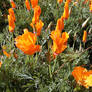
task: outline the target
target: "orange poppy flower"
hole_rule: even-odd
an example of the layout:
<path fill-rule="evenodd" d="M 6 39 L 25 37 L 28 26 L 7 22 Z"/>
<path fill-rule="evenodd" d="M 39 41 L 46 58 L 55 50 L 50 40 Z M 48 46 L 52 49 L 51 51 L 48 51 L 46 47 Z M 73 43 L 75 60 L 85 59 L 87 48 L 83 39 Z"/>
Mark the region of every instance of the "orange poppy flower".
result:
<path fill-rule="evenodd" d="M 72 73 L 72 74 L 76 81 L 79 85 L 82 85 L 87 88 L 90 86 L 92 86 L 92 80 L 91 82 L 92 78 L 92 70 L 90 70 L 88 71 L 87 69 L 80 66 L 76 67 L 75 67 Z"/>
<path fill-rule="evenodd" d="M 63 52 L 67 47 L 68 46 L 63 44 L 63 39 L 61 38 L 57 38 L 57 41 L 53 41 L 52 52 L 53 50 L 54 54 L 59 54 Z"/>
<path fill-rule="evenodd" d="M 55 54 L 59 54 L 63 52 L 67 47 L 67 44 L 66 44 L 69 37 L 68 33 L 64 32 L 63 31 L 61 38 L 60 36 L 60 32 L 58 31 L 53 31 L 50 36 L 52 38 L 53 42 L 52 50 Z M 55 34 L 55 35 L 54 36 L 54 34 Z M 57 34 L 57 35 L 56 36 L 56 34 Z"/>
<path fill-rule="evenodd" d="M 61 38 L 57 38 L 57 39 L 54 44 L 56 43 L 57 47 L 56 45 L 57 48 L 55 52 L 57 54 L 62 53 L 67 47 L 67 43 L 69 36 L 67 32 L 63 32 L 61 36 Z"/>
<path fill-rule="evenodd" d="M 92 3 L 90 6 L 90 12 L 92 12 Z"/>
<path fill-rule="evenodd" d="M 68 19 L 69 15 L 69 6 L 68 2 L 65 2 L 64 11 L 63 15 L 64 19 Z"/>
<path fill-rule="evenodd" d="M 10 0 L 12 8 L 16 8 L 16 5 L 13 0 Z"/>
<path fill-rule="evenodd" d="M 32 7 L 33 9 L 37 4 L 38 6 L 38 0 L 30 0 Z"/>
<path fill-rule="evenodd" d="M 64 17 L 62 15 L 61 18 L 57 20 L 56 30 L 58 30 L 62 31 L 64 28 Z"/>
<path fill-rule="evenodd" d="M 80 66 L 79 67 L 75 67 L 72 73 L 73 76 L 79 85 L 85 85 L 84 80 L 85 76 L 83 75 L 86 71 L 87 73 L 87 69 L 84 68 Z"/>
<path fill-rule="evenodd" d="M 60 31 L 56 30 L 54 31 L 52 31 L 50 36 L 53 41 L 56 41 L 58 37 L 59 39 L 61 37 L 61 35 Z"/>
<path fill-rule="evenodd" d="M 84 73 L 84 75 L 86 76 L 85 79 L 86 77 L 85 81 L 85 85 L 83 85 L 87 88 L 92 87 L 92 70 L 90 70 Z"/>
<path fill-rule="evenodd" d="M 60 5 L 63 1 L 64 0 L 57 0 L 57 1 Z"/>
<path fill-rule="evenodd" d="M 36 26 L 37 36 L 40 36 L 41 31 L 43 26 L 44 26 L 44 24 L 40 19 L 40 21 L 36 23 L 35 28 Z"/>
<path fill-rule="evenodd" d="M 19 36 L 16 38 L 15 39 L 16 43 L 15 41 L 15 44 L 17 47 L 18 48 L 24 52 L 26 54 L 31 55 L 39 51 L 40 51 L 40 45 L 35 45 L 37 38 L 37 36 L 33 33 L 27 31 L 29 30 L 25 29 L 24 30 L 24 34 L 20 36 Z"/>
<path fill-rule="evenodd" d="M 30 7 L 29 1 L 27 0 L 25 0 L 25 4 L 28 11 L 29 9 L 29 12 L 31 8 Z"/>
<path fill-rule="evenodd" d="M 8 10 L 10 17 L 11 15 L 15 22 L 15 20 L 16 20 L 14 12 L 12 8 L 9 8 Z"/>
<path fill-rule="evenodd" d="M 8 58 L 12 55 L 9 53 L 8 53 L 4 50 L 3 49 L 3 54 L 7 56 Z"/>
<path fill-rule="evenodd" d="M 13 32 L 15 28 L 15 25 L 13 17 L 10 15 L 8 15 L 8 17 L 9 29 L 10 32 Z"/>
<path fill-rule="evenodd" d="M 91 87 L 92 87 L 92 73 L 86 78 L 85 82 L 86 84 L 86 88 Z"/>
<path fill-rule="evenodd" d="M 87 32 L 85 31 L 84 30 L 83 39 L 82 41 L 85 43 L 87 38 Z"/>
<path fill-rule="evenodd" d="M 89 4 L 90 12 L 92 12 L 92 0 L 90 0 Z"/>
<path fill-rule="evenodd" d="M 2 64 L 2 63 L 0 60 L 0 68 Z"/>

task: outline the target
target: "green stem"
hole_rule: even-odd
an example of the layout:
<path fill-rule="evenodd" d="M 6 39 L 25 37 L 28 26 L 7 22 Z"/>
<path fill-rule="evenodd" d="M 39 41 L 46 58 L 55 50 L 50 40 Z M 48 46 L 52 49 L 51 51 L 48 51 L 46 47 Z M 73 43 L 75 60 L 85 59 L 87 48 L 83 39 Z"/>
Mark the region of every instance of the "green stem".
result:
<path fill-rule="evenodd" d="M 53 69 L 52 72 L 54 72 L 56 64 L 57 59 L 57 55 L 54 61 Z"/>
<path fill-rule="evenodd" d="M 31 57 L 32 63 L 33 65 L 34 61 L 33 55 Z"/>
<path fill-rule="evenodd" d="M 84 50 L 85 48 L 85 42 L 84 44 Z"/>
<path fill-rule="evenodd" d="M 49 63 L 49 70 L 50 78 L 52 78 L 51 66 Z"/>
<path fill-rule="evenodd" d="M 73 51 L 74 49 L 75 43 L 75 39 L 73 45 Z"/>
<path fill-rule="evenodd" d="M 36 66 L 38 58 L 38 56 L 36 52 L 35 64 Z M 37 38 L 37 46 L 38 44 L 38 36 Z"/>
<path fill-rule="evenodd" d="M 37 54 L 36 52 L 35 64 L 37 64 L 38 56 L 37 58 Z"/>

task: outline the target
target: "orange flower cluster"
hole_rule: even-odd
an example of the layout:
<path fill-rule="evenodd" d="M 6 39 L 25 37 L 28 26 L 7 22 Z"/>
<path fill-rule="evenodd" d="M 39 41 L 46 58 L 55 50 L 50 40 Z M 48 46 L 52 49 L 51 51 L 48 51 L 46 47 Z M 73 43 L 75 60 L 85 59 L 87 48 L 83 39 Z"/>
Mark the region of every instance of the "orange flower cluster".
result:
<path fill-rule="evenodd" d="M 75 67 L 72 73 L 72 74 L 76 81 L 79 85 L 82 85 L 87 88 L 90 87 L 92 87 L 92 70 L 90 70 L 88 71 L 87 69 L 80 66 L 76 67 Z"/>
<path fill-rule="evenodd" d="M 40 51 L 40 45 L 35 45 L 37 38 L 38 35 L 39 37 L 42 28 L 44 24 L 43 23 L 40 19 L 39 21 L 39 18 L 41 13 L 41 9 L 39 5 L 38 4 L 38 0 L 30 0 L 32 7 L 34 11 L 34 15 L 32 19 L 32 23 L 30 24 L 32 27 L 34 31 L 36 28 L 37 33 L 37 37 L 36 34 L 33 33 L 28 31 L 28 29 L 24 29 L 24 34 L 15 38 L 16 43 L 15 41 L 15 43 L 17 47 L 18 48 L 26 54 L 31 55 L 32 55 L 37 52 Z M 25 3 L 25 4 L 27 8 L 27 10 L 30 10 L 30 4 L 28 0 L 26 0 Z"/>
<path fill-rule="evenodd" d="M 84 30 L 83 39 L 82 41 L 85 43 L 87 38 L 87 32 L 85 31 Z"/>
<path fill-rule="evenodd" d="M 58 19 L 57 22 L 56 26 L 55 31 L 52 31 L 50 37 L 52 38 L 53 42 L 52 50 L 54 54 L 54 57 L 57 57 L 55 56 L 63 52 L 67 47 L 67 43 L 69 36 L 67 32 L 63 32 L 61 36 L 61 33 L 64 28 L 64 20 L 67 19 L 68 19 L 69 15 L 69 2 L 70 4 L 71 0 L 66 0 L 64 8 L 64 12 L 62 17 L 61 15 L 61 18 Z M 60 3 L 60 0 L 57 1 Z"/>
<path fill-rule="evenodd" d="M 53 42 L 52 50 L 54 54 L 54 57 L 60 53 L 62 53 L 67 47 L 67 43 L 69 36 L 67 32 L 63 32 L 61 36 L 61 33 L 64 28 L 64 20 L 67 19 L 68 19 L 69 15 L 69 2 L 70 4 L 71 0 L 66 0 L 64 8 L 64 12 L 62 17 L 61 15 L 61 18 L 58 19 L 57 22 L 56 26 L 55 31 L 52 31 L 50 37 L 52 38 Z M 60 3 L 63 1 L 59 0 L 57 1 Z"/>
<path fill-rule="evenodd" d="M 13 0 L 10 0 L 10 1 L 12 8 L 16 8 L 16 5 Z"/>
<path fill-rule="evenodd" d="M 30 23 L 30 26 L 32 26 L 34 33 L 36 28 L 37 37 L 38 35 L 39 37 L 41 32 L 43 25 L 44 27 L 44 23 L 40 20 L 39 19 L 41 13 L 41 9 L 39 5 L 38 4 L 38 0 L 31 0 L 31 4 L 34 10 L 34 15 L 32 19 L 32 23 Z"/>
<path fill-rule="evenodd" d="M 30 9 L 30 4 L 28 0 L 25 0 L 25 4 L 28 11 L 30 11 L 31 7 Z"/>
<path fill-rule="evenodd" d="M 24 30 L 24 34 L 20 36 L 19 36 L 16 38 L 15 39 L 16 42 L 15 43 L 17 47 L 18 48 L 24 52 L 26 54 L 31 55 L 39 51 L 40 51 L 40 45 L 35 45 L 37 38 L 37 36 L 33 33 L 27 31 L 29 30 L 25 29 Z"/>
<path fill-rule="evenodd" d="M 8 19 L 9 27 L 9 31 L 12 32 L 14 31 L 15 27 L 15 22 L 16 20 L 14 12 L 12 8 L 9 8 L 8 13 L 9 11 Z"/>

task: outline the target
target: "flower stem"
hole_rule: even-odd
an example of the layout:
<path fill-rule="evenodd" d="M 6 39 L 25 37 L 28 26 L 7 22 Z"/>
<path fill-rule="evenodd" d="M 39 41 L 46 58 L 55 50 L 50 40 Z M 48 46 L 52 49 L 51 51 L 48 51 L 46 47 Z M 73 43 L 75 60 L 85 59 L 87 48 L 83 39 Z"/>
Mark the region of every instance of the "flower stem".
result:
<path fill-rule="evenodd" d="M 49 63 L 49 70 L 50 78 L 52 78 L 51 66 Z"/>
<path fill-rule="evenodd" d="M 35 63 L 36 64 L 37 64 L 38 56 L 36 52 Z"/>
<path fill-rule="evenodd" d="M 54 72 L 56 64 L 57 59 L 57 55 L 54 61 L 53 69 L 52 72 Z"/>
<path fill-rule="evenodd" d="M 84 44 L 84 50 L 85 48 L 85 42 Z"/>

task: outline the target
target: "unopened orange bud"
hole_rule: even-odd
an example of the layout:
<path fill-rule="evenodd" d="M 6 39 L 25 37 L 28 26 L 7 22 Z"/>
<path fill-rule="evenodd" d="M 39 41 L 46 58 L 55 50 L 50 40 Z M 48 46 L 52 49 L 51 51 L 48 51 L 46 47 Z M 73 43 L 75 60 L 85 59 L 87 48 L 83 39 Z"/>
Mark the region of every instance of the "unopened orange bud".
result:
<path fill-rule="evenodd" d="M 31 9 L 30 6 L 29 1 L 27 0 L 25 2 L 25 3 L 27 10 L 31 11 L 29 10 Z"/>
<path fill-rule="evenodd" d="M 16 21 L 15 14 L 14 15 L 14 10 L 11 8 L 8 9 L 8 10 L 10 17 L 11 15 L 14 20 L 15 21 Z"/>
<path fill-rule="evenodd" d="M 64 0 L 57 0 L 57 1 L 60 5 L 63 1 Z"/>
<path fill-rule="evenodd" d="M 9 58 L 11 56 L 9 52 L 8 54 L 5 50 L 3 50 L 3 54 L 7 56 Z"/>
<path fill-rule="evenodd" d="M 69 15 L 69 3 L 67 2 L 65 2 L 64 11 L 63 15 L 64 19 L 68 19 Z"/>
<path fill-rule="evenodd" d="M 0 60 L 0 68 L 2 64 L 2 63 Z"/>
<path fill-rule="evenodd" d="M 13 0 L 10 0 L 12 8 L 16 8 L 16 5 Z"/>
<path fill-rule="evenodd" d="M 13 32 L 15 28 L 15 25 L 13 17 L 10 15 L 8 15 L 8 17 L 9 29 L 10 32 Z"/>
<path fill-rule="evenodd" d="M 87 32 L 85 31 L 84 30 L 83 39 L 82 41 L 85 43 L 87 38 Z"/>
<path fill-rule="evenodd" d="M 32 7 L 33 9 L 37 4 L 38 6 L 38 0 L 30 0 Z"/>

